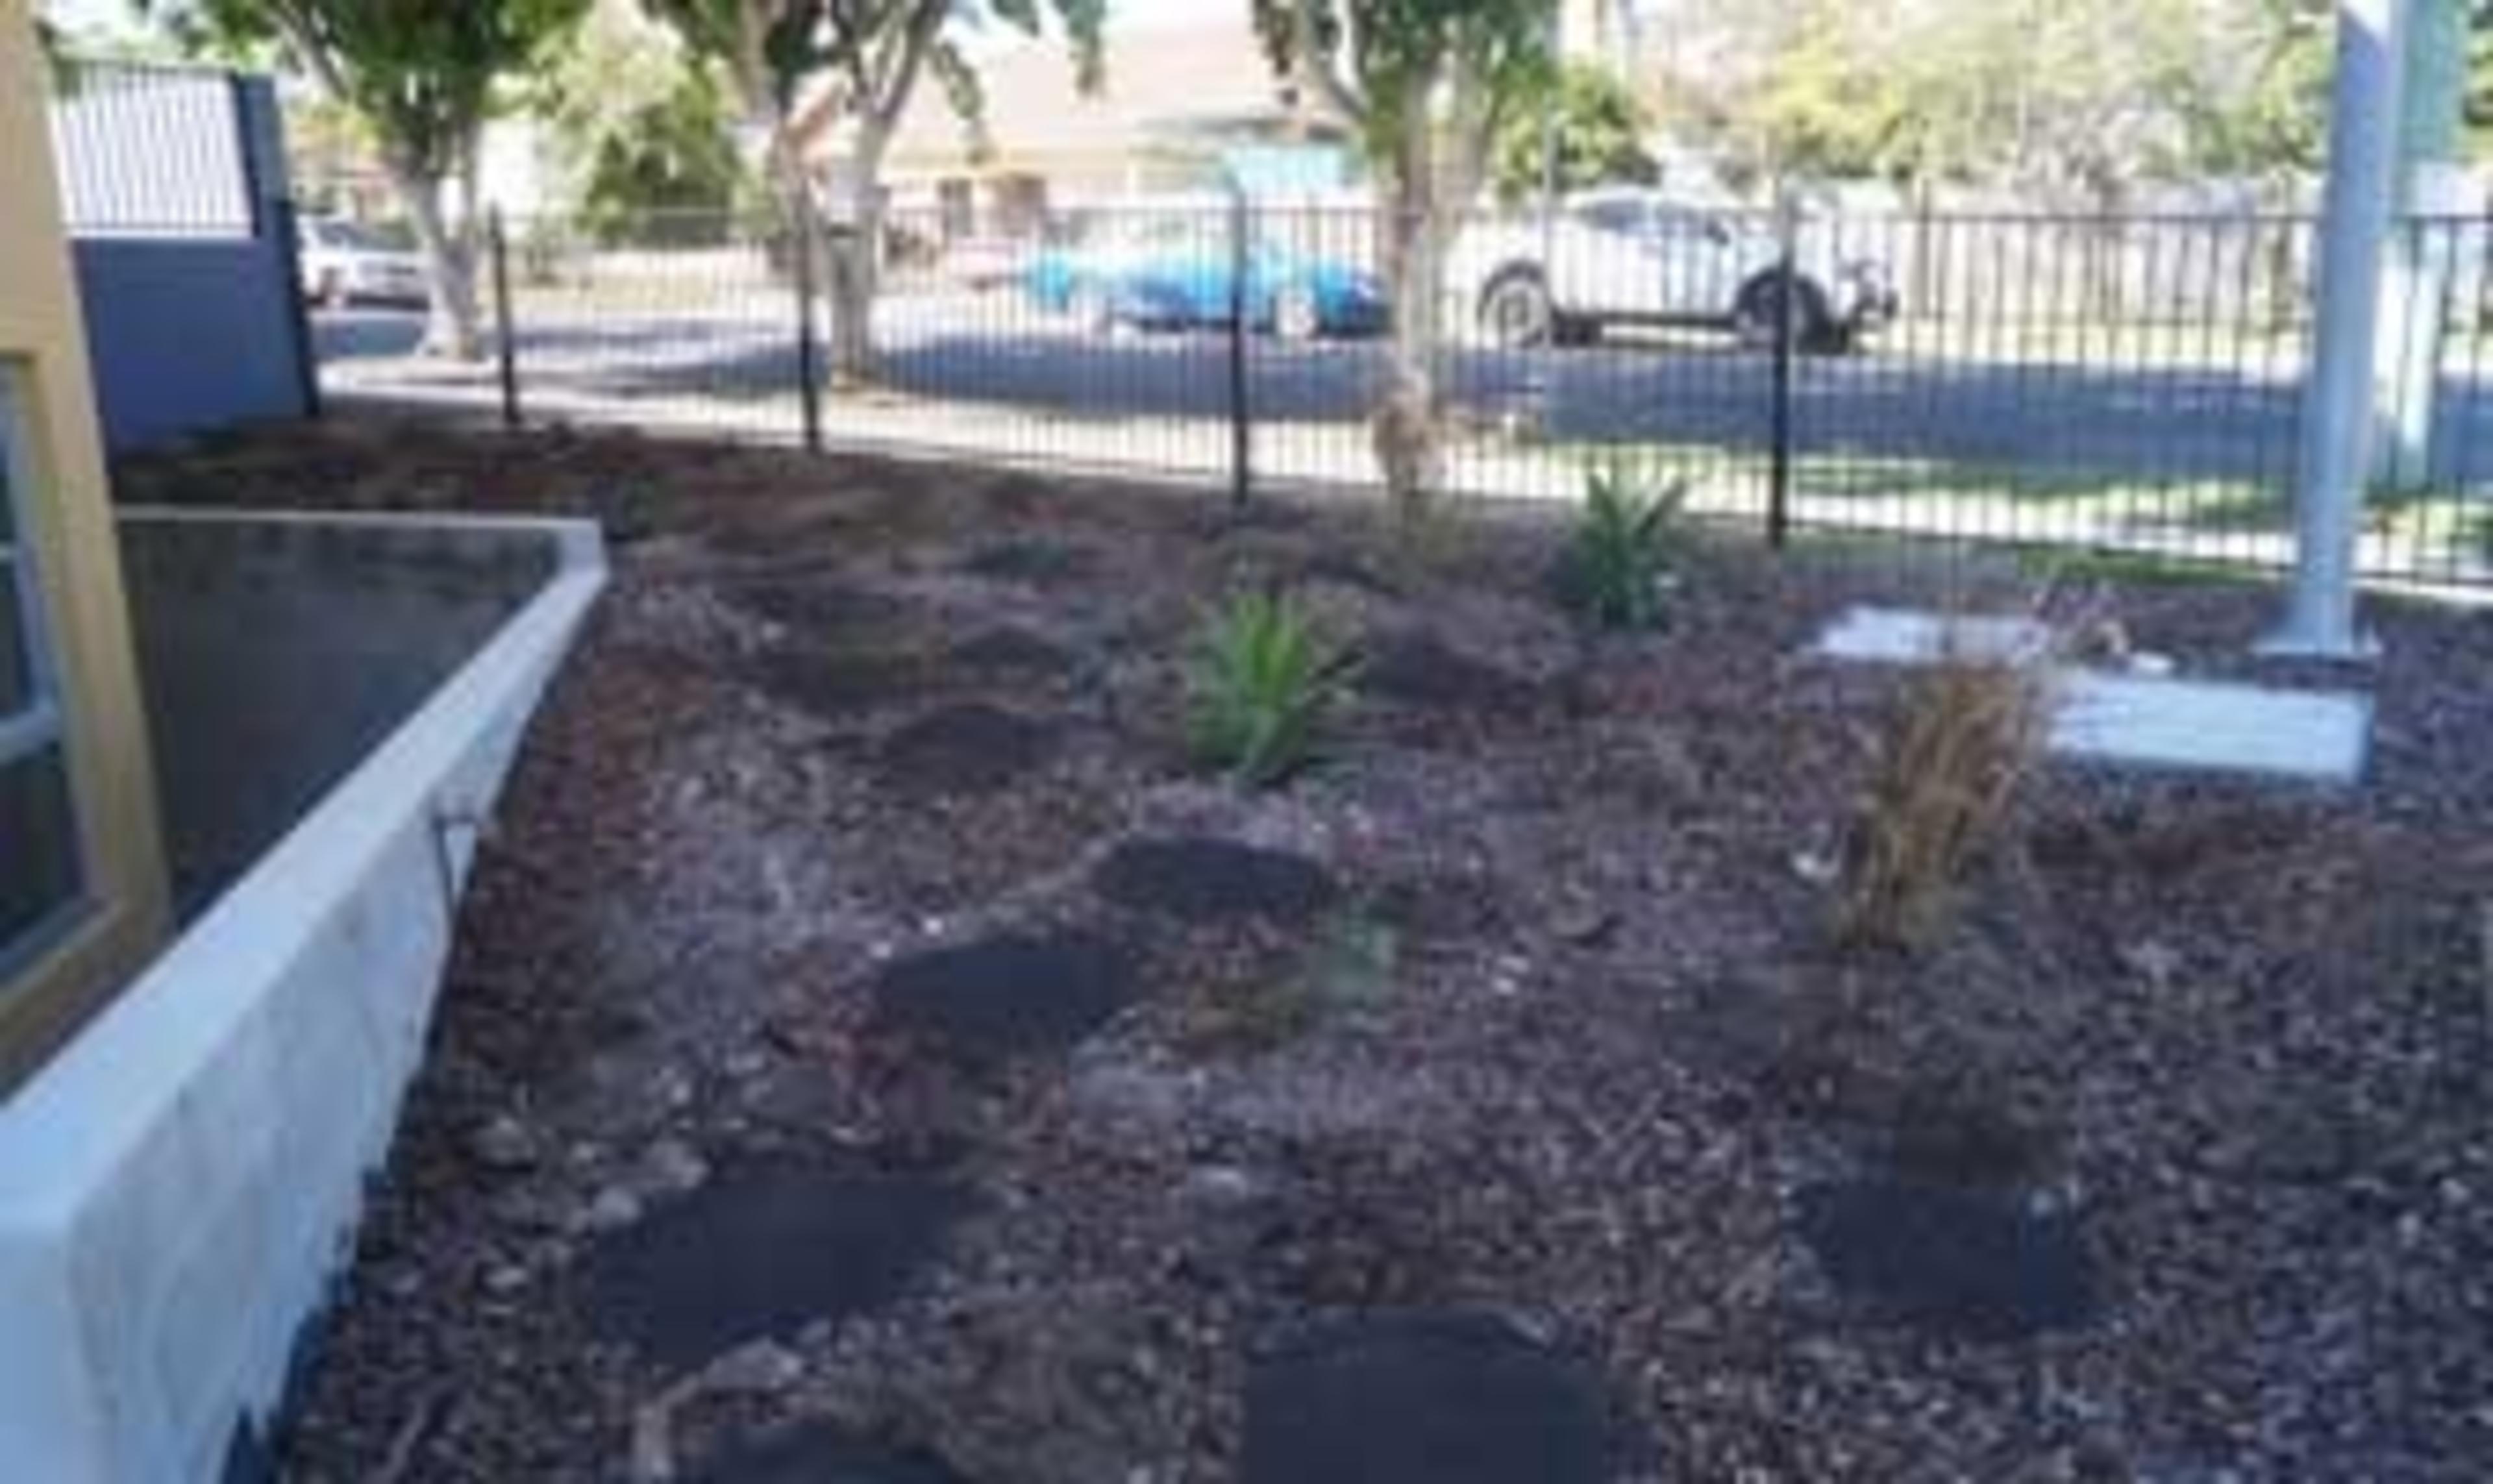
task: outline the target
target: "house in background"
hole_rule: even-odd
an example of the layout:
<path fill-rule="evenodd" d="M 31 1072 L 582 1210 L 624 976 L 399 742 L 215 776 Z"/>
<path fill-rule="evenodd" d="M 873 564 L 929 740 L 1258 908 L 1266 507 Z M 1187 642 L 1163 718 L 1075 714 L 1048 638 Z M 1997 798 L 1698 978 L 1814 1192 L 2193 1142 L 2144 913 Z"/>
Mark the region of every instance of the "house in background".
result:
<path fill-rule="evenodd" d="M 48 77 L 25 0 L 0 0 L 0 1478 L 45 1484 L 147 1484 L 269 1478 L 265 1438 L 307 1331 L 349 1253 L 364 1187 L 385 1153 L 403 1089 L 417 1064 L 474 844 L 538 698 L 597 591 L 603 572 L 594 528 L 565 523 L 115 510 L 107 489 L 95 366 L 180 384 L 182 346 L 130 338 L 151 311 L 197 340 L 202 328 L 113 274 L 97 275 L 69 240 L 47 117 Z M 204 200 L 253 203 L 249 182 L 203 183 L 199 155 L 156 193 L 138 168 L 113 179 L 122 249 L 176 251 L 137 228 Z M 71 188 L 82 214 L 101 214 L 87 181 Z"/>
<path fill-rule="evenodd" d="M 1108 32 L 1101 87 L 1085 94 L 1062 41 L 1023 39 L 998 45 L 979 57 L 985 105 L 981 129 L 959 119 L 941 86 L 918 87 L 886 159 L 881 180 L 897 224 L 915 233 L 941 237 L 1030 235 L 1039 230 L 1052 213 L 1139 195 L 1207 190 L 1236 178 L 1255 192 L 1303 193 L 1330 190 L 1350 180 L 1354 159 L 1345 131 L 1297 104 L 1277 78 L 1241 5 L 1176 21 L 1120 13 Z M 819 99 L 799 123 L 808 163 L 826 179 L 840 175 L 848 147 L 845 125 Z"/>

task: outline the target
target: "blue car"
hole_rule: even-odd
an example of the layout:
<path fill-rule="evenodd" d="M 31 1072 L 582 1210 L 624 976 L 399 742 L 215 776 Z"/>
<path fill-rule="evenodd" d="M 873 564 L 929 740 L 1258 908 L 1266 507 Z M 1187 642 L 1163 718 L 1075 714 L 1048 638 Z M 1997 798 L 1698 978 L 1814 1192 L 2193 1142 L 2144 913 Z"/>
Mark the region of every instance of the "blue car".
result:
<path fill-rule="evenodd" d="M 1223 210 L 1179 213 L 1127 212 L 1095 219 L 1071 240 L 1036 253 L 1024 272 L 1026 287 L 1036 304 L 1102 333 L 1120 328 L 1181 329 L 1229 324 L 1236 278 L 1228 214 Z M 1305 341 L 1320 336 L 1375 334 L 1387 326 L 1388 312 L 1383 291 L 1372 275 L 1347 264 L 1295 251 L 1260 232 L 1248 245 L 1244 288 L 1246 318 L 1252 328 L 1286 340 Z"/>

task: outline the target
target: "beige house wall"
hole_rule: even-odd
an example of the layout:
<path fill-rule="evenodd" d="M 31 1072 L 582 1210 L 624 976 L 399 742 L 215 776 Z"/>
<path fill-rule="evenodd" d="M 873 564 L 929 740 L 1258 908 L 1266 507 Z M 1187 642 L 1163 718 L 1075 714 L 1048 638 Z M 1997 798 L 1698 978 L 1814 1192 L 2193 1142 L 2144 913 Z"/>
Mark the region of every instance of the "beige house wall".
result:
<path fill-rule="evenodd" d="M 0 369 L 15 410 L 25 529 L 21 531 L 62 678 L 65 738 L 84 850 L 89 906 L 68 935 L 0 986 L 0 1092 L 15 1083 L 161 946 L 167 918 L 154 784 L 133 660 L 115 531 L 75 283 L 60 212 L 45 104 L 50 80 L 36 41 L 29 0 L 0 0 Z"/>

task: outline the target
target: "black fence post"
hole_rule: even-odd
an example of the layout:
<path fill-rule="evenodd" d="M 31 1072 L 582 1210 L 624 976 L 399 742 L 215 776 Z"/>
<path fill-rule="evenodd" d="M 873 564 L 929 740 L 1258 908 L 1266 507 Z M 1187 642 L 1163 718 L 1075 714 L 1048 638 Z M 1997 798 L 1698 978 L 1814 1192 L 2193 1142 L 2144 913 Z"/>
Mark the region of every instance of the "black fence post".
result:
<path fill-rule="evenodd" d="M 1248 207 L 1245 192 L 1232 183 L 1229 214 L 1230 253 L 1228 383 L 1231 442 L 1231 501 L 1234 510 L 1243 512 L 1250 496 L 1252 481 L 1252 410 L 1249 402 L 1248 349 L 1248 275 L 1250 260 Z"/>
<path fill-rule="evenodd" d="M 318 370 L 317 351 L 311 321 L 309 297 L 302 274 L 301 235 L 296 206 L 290 195 L 278 195 L 268 201 L 267 219 L 269 245 L 278 256 L 280 279 L 286 297 L 288 330 L 294 353 L 302 416 L 316 420 L 324 414 Z"/>
<path fill-rule="evenodd" d="M 495 301 L 496 349 L 502 423 L 506 430 L 517 430 L 524 423 L 517 357 L 517 333 L 508 270 L 507 236 L 502 213 L 497 205 L 489 211 L 488 227 L 492 287 Z"/>
<path fill-rule="evenodd" d="M 1793 201 L 1787 195 L 1778 208 L 1779 258 L 1771 377 L 1771 443 L 1766 536 L 1769 549 L 1781 550 L 1788 537 L 1793 431 L 1792 401 L 1798 286 Z"/>
<path fill-rule="evenodd" d="M 795 221 L 794 267 L 798 321 L 797 356 L 803 446 L 808 453 L 822 453 L 824 445 L 821 396 L 821 353 L 816 327 L 816 311 L 819 297 L 815 275 L 819 234 L 810 201 L 798 204 Z"/>

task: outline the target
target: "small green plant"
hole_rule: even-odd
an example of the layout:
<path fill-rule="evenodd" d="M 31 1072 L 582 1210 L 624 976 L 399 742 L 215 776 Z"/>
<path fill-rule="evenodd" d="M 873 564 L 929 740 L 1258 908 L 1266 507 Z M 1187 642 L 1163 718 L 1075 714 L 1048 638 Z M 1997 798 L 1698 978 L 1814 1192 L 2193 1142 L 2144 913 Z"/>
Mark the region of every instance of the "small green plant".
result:
<path fill-rule="evenodd" d="M 1659 486 L 1648 473 L 1621 461 L 1595 467 L 1587 476 L 1585 497 L 1565 561 L 1562 583 L 1570 603 L 1593 622 L 1606 628 L 1637 629 L 1656 626 L 1664 617 L 1667 579 L 1679 554 L 1688 491 L 1684 482 Z"/>
<path fill-rule="evenodd" d="M 1187 672 L 1189 746 L 1200 761 L 1224 770 L 1243 787 L 1265 787 L 1284 781 L 1315 756 L 1327 726 L 1347 698 L 1356 657 L 1327 638 L 1310 614 L 1284 593 L 1242 593 L 1206 620 Z"/>

